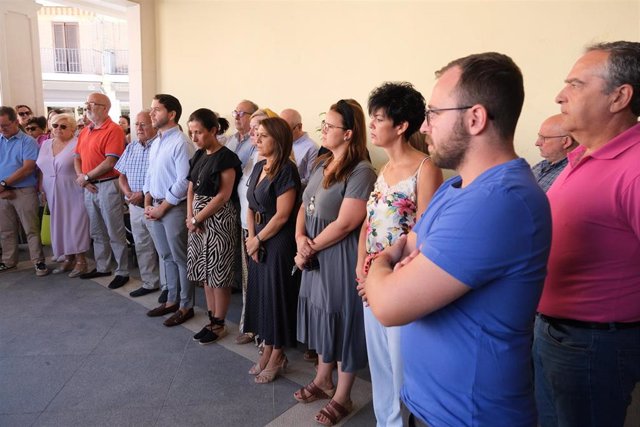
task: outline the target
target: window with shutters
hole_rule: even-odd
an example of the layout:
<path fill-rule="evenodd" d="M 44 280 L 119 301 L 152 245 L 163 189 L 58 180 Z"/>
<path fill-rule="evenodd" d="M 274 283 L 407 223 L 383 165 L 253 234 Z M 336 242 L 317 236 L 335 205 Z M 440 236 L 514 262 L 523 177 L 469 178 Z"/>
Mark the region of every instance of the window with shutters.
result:
<path fill-rule="evenodd" d="M 54 59 L 55 71 L 65 73 L 81 73 L 80 53 L 79 44 L 79 30 L 78 23 L 57 22 L 53 24 L 54 54 Z"/>

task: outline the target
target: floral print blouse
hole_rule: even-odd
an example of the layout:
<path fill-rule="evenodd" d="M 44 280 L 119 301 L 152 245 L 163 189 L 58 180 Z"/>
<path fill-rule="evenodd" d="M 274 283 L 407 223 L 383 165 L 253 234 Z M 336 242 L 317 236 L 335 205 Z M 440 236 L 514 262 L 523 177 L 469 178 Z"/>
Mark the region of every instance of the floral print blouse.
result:
<path fill-rule="evenodd" d="M 423 162 L 429 158 L 425 157 L 416 172 L 411 176 L 389 187 L 384 178 L 384 169 L 379 175 L 367 203 L 367 215 L 368 225 L 366 239 L 366 251 L 368 255 L 364 265 L 367 272 L 371 259 L 371 255 L 375 255 L 394 243 L 400 236 L 409 232 L 416 223 L 417 205 L 417 182 Z"/>

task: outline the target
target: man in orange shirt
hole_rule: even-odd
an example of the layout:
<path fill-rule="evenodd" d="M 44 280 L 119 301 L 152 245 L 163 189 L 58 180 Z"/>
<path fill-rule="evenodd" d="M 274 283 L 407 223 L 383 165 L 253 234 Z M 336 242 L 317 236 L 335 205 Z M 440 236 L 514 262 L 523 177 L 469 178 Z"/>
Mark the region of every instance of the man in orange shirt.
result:
<path fill-rule="evenodd" d="M 129 281 L 127 244 L 124 223 L 123 201 L 118 185 L 118 172 L 113 168 L 124 150 L 125 144 L 124 132 L 118 124 L 113 122 L 108 115 L 111 104 L 108 97 L 99 93 L 91 93 L 85 104 L 88 117 L 92 123 L 79 134 L 76 150 L 75 167 L 77 175 L 76 183 L 85 189 L 84 203 L 90 220 L 90 234 L 93 240 L 96 266 L 93 270 L 80 276 L 85 279 L 110 275 L 115 258 L 116 269 L 114 278 L 108 286 L 112 289 L 117 289 Z"/>

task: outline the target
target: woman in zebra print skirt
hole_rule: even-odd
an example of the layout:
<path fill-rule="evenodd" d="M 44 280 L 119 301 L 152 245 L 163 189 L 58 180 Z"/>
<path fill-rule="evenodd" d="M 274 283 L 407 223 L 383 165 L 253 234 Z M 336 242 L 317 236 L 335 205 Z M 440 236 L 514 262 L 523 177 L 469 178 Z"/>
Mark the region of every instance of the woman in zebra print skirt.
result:
<path fill-rule="evenodd" d="M 231 287 L 234 281 L 235 261 L 234 252 L 238 242 L 238 204 L 237 187 L 241 174 L 241 163 L 237 155 L 220 143 L 217 138 L 217 134 L 222 133 L 228 128 L 228 121 L 221 119 L 212 111 L 207 109 L 198 109 L 189 116 L 188 126 L 191 139 L 199 148 L 190 161 L 189 184 L 187 199 L 187 215 L 186 224 L 189 230 L 187 260 L 187 271 L 189 280 L 203 282 L 210 322 L 192 338 L 202 344 L 210 344 L 227 335 L 224 321 L 231 297 Z"/>

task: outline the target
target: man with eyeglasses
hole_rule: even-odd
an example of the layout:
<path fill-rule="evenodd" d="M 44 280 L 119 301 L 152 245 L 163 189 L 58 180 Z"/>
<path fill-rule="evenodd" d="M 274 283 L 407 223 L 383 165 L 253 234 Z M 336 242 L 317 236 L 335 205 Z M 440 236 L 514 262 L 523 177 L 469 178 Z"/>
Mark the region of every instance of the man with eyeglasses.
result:
<path fill-rule="evenodd" d="M 49 275 L 40 238 L 40 222 L 38 214 L 39 204 L 36 188 L 37 182 L 35 171 L 39 148 L 35 140 L 20 130 L 16 112 L 13 108 L 3 105 L 0 109 L 0 241 L 2 249 L 2 261 L 0 265 L 0 272 L 6 271 L 16 267 L 18 260 L 18 238 L 19 224 L 21 224 L 25 232 L 31 259 L 35 266 L 35 271 L 37 276 Z"/>
<path fill-rule="evenodd" d="M 152 125 L 150 114 L 150 109 L 145 109 L 136 115 L 134 125 L 135 137 L 131 143 L 127 145 L 122 155 L 116 164 L 115 169 L 120 173 L 119 184 L 125 200 L 129 207 L 129 214 L 132 233 L 142 282 L 142 286 L 128 294 L 132 297 L 140 297 L 159 290 L 162 279 L 159 269 L 158 255 L 155 248 L 148 225 L 144 217 L 144 181 L 149 167 L 149 153 L 158 131 Z"/>
<path fill-rule="evenodd" d="M 254 152 L 255 148 L 250 141 L 250 119 L 252 114 L 259 109 L 258 105 L 248 100 L 242 100 L 237 106 L 232 115 L 237 132 L 228 139 L 226 146 L 238 156 L 242 164 L 243 169 L 245 165 Z"/>
<path fill-rule="evenodd" d="M 551 223 L 548 199 L 536 182 L 528 164 L 514 152 L 514 135 L 524 98 L 523 78 L 519 68 L 508 56 L 497 53 L 482 53 L 455 60 L 436 73 L 437 77 L 421 131 L 430 135 L 429 150 L 435 166 L 455 170 L 460 174 L 444 182 L 434 195 L 427 209 L 410 234 L 382 252 L 373 261 L 364 287 L 373 314 L 386 326 L 402 326 L 401 354 L 404 367 L 404 385 L 401 392 L 405 425 L 496 426 L 535 426 L 536 418 L 530 349 L 536 308 L 543 284 L 551 237 Z"/>
<path fill-rule="evenodd" d="M 28 121 L 33 117 L 33 113 L 30 107 L 26 105 L 16 105 L 15 108 L 17 114 L 20 127 L 20 128 L 24 130 L 25 126 L 26 126 Z"/>
<path fill-rule="evenodd" d="M 533 350 L 537 402 L 541 426 L 623 426 L 633 390 L 640 381 L 640 123 L 640 42 L 617 41 L 590 46 L 574 65 L 556 99 L 561 111 L 563 128 L 580 142 L 580 146 L 568 154 L 568 164 L 547 193 L 550 202 L 553 222 L 553 235 L 547 275 L 536 320 Z"/>
<path fill-rule="evenodd" d="M 281 112 L 280 117 L 287 121 L 292 131 L 293 137 L 293 150 L 299 173 L 303 189 L 305 188 L 313 168 L 315 160 L 318 154 L 318 145 L 309 137 L 308 133 L 303 131 L 302 126 L 302 121 L 300 113 L 293 109 L 286 109 Z"/>
<path fill-rule="evenodd" d="M 79 276 L 83 279 L 87 279 L 111 275 L 111 269 L 116 265 L 115 276 L 109 285 L 109 289 L 118 289 L 129 281 L 128 255 L 122 198 L 118 184 L 118 172 L 113 168 L 124 150 L 125 135 L 121 127 L 112 121 L 108 114 L 112 103 L 106 95 L 99 93 L 92 93 L 88 97 L 85 107 L 87 116 L 92 123 L 79 133 L 75 154 L 75 168 L 77 175 L 76 183 L 84 189 L 84 203 L 90 220 L 90 234 L 93 242 L 96 267 L 91 271 Z"/>
<path fill-rule="evenodd" d="M 544 159 L 532 167 L 532 171 L 538 183 L 546 193 L 557 177 L 567 165 L 567 154 L 573 150 L 578 144 L 571 135 L 566 132 L 562 126 L 562 116 L 558 114 L 547 118 L 541 125 L 535 145 L 539 148 L 540 154 Z"/>

